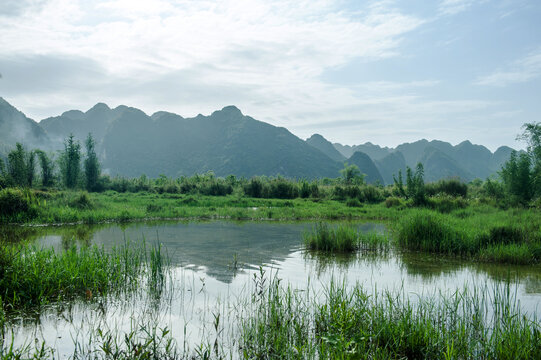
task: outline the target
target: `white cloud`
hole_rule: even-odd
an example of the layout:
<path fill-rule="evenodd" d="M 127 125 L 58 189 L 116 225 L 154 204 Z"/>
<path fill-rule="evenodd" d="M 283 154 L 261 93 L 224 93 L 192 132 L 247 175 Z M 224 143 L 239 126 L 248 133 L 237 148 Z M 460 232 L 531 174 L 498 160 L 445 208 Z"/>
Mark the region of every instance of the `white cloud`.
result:
<path fill-rule="evenodd" d="M 130 104 L 151 111 L 163 109 L 187 115 L 214 109 L 227 101 L 237 104 L 247 113 L 260 114 L 275 119 L 287 113 L 291 119 L 303 111 L 317 109 L 322 112 L 358 101 L 353 89 L 323 83 L 319 77 L 327 69 L 343 65 L 355 59 L 375 60 L 400 55 L 400 40 L 409 32 L 419 27 L 424 20 L 398 12 L 384 1 L 351 12 L 344 8 L 342 0 L 304 0 L 293 2 L 282 0 L 157 1 L 109 0 L 103 1 L 52 0 L 12 16 L 0 18 L 0 59 L 56 58 L 75 59 L 79 65 L 86 58 L 102 71 L 101 75 L 93 72 L 91 86 L 78 77 L 67 91 L 59 87 L 54 91 L 43 92 L 40 102 L 56 108 L 55 101 L 73 100 L 72 107 L 85 106 L 88 100 Z M 35 105 L 22 103 L 19 107 L 32 106 L 36 111 L 33 115 L 39 118 L 47 109 L 36 110 Z M 213 96 L 191 96 L 189 91 L 201 95 L 205 86 Z M 62 68 L 58 68 L 63 86 L 68 82 Z M 101 92 L 96 84 L 103 84 Z M 278 110 L 274 104 L 282 104 Z"/>
<path fill-rule="evenodd" d="M 443 0 L 440 4 L 439 8 L 440 14 L 447 15 L 455 15 L 462 12 L 467 10 L 473 6 L 478 3 L 483 3 L 487 0 Z"/>
<path fill-rule="evenodd" d="M 506 69 L 497 71 L 489 75 L 480 77 L 476 80 L 475 84 L 480 85 L 503 87 L 510 84 L 527 82 L 537 78 L 541 77 L 541 49 L 531 53 L 524 58 L 516 61 Z"/>

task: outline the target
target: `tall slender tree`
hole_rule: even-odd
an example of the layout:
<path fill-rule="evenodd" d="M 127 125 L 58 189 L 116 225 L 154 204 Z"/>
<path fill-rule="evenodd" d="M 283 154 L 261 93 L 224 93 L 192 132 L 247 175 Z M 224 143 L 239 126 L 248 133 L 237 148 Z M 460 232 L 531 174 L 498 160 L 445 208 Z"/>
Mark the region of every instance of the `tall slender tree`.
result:
<path fill-rule="evenodd" d="M 86 189 L 89 191 L 94 191 L 98 190 L 98 181 L 100 173 L 100 168 L 98 159 L 95 150 L 95 142 L 90 132 L 85 142 L 86 150 L 86 158 L 84 162 L 85 173 L 86 183 Z"/>
<path fill-rule="evenodd" d="M 26 155 L 26 185 L 30 187 L 34 184 L 33 183 L 35 175 L 35 151 L 29 151 Z"/>
<path fill-rule="evenodd" d="M 75 188 L 79 177 L 80 169 L 80 161 L 81 157 L 80 150 L 80 145 L 78 141 L 74 140 L 73 134 L 72 133 L 64 143 L 65 147 L 64 151 L 61 156 L 60 161 L 61 165 L 64 184 L 67 188 Z"/>
<path fill-rule="evenodd" d="M 53 179 L 54 163 L 44 151 L 38 150 L 36 151 L 39 161 L 41 170 L 42 178 L 42 186 L 48 187 L 53 185 Z"/>
<path fill-rule="evenodd" d="M 21 143 L 16 143 L 16 148 L 8 153 L 8 175 L 12 183 L 17 186 L 27 186 L 27 172 L 26 155 L 26 151 Z"/>

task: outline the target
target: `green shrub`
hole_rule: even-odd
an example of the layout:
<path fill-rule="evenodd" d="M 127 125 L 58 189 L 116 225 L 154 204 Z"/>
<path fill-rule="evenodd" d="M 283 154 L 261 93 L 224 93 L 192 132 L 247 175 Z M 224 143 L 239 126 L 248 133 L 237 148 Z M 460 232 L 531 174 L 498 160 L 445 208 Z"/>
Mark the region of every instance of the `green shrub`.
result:
<path fill-rule="evenodd" d="M 404 205 L 401 199 L 397 197 L 388 197 L 385 201 L 385 206 L 388 208 L 396 207 L 400 207 Z"/>
<path fill-rule="evenodd" d="M 369 185 L 370 186 L 364 186 L 360 191 L 359 197 L 361 201 L 368 203 L 377 203 L 381 202 L 385 199 L 384 198 L 382 193 L 377 187 Z"/>
<path fill-rule="evenodd" d="M 468 205 L 467 201 L 460 197 L 456 198 L 449 195 L 441 195 L 428 199 L 428 205 L 432 208 L 436 210 L 441 213 L 449 213 L 454 210 L 461 209 L 465 209 Z"/>
<path fill-rule="evenodd" d="M 362 207 L 362 203 L 356 198 L 349 198 L 346 202 L 346 206 L 351 207 Z"/>
<path fill-rule="evenodd" d="M 76 197 L 76 198 L 69 202 L 69 206 L 80 210 L 89 210 L 94 208 L 94 205 L 91 200 L 89 194 L 85 191 L 86 192 L 81 192 L 79 196 Z"/>
<path fill-rule="evenodd" d="M 33 217 L 38 213 L 33 205 L 35 201 L 33 194 L 29 191 L 15 188 L 0 189 L 0 220 L 8 221 L 23 217 L 28 219 Z"/>
<path fill-rule="evenodd" d="M 467 197 L 468 187 L 466 184 L 455 178 L 450 179 L 443 179 L 438 181 L 438 182 L 426 184 L 425 187 L 425 191 L 428 196 L 434 196 L 440 194 L 455 197 L 461 196 L 463 197 Z"/>

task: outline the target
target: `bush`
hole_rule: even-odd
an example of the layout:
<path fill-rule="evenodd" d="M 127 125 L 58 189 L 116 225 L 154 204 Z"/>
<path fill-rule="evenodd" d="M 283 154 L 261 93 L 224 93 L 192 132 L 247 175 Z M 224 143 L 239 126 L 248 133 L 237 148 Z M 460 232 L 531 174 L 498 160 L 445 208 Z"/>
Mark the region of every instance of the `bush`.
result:
<path fill-rule="evenodd" d="M 244 191 L 247 196 L 255 198 L 259 198 L 263 197 L 263 185 L 262 181 L 258 178 L 252 178 L 248 184 L 244 187 Z"/>
<path fill-rule="evenodd" d="M 8 188 L 0 190 L 0 218 L 5 221 L 15 220 L 16 218 L 23 217 L 28 219 L 36 215 L 36 210 L 32 205 L 34 201 L 34 197 L 30 191 L 25 191 L 18 189 Z"/>
<path fill-rule="evenodd" d="M 400 207 L 404 205 L 401 199 L 397 197 L 388 197 L 385 201 L 385 205 L 387 208 L 396 207 Z"/>
<path fill-rule="evenodd" d="M 95 207 L 94 206 L 89 196 L 89 195 L 86 191 L 84 192 L 83 192 L 73 200 L 68 203 L 70 207 L 82 210 L 88 209 L 92 209 Z"/>
<path fill-rule="evenodd" d="M 467 201 L 462 198 L 456 198 L 449 195 L 444 195 L 442 196 L 438 196 L 428 199 L 428 205 L 432 208 L 436 210 L 441 213 L 449 213 L 454 210 L 467 208 Z"/>
<path fill-rule="evenodd" d="M 464 183 L 459 180 L 460 179 L 443 179 L 438 181 L 438 182 L 426 184 L 425 187 L 425 191 L 428 196 L 434 196 L 439 194 L 443 194 L 451 196 L 456 197 L 460 196 L 465 197 L 467 196 L 468 186 Z"/>
<path fill-rule="evenodd" d="M 359 197 L 361 201 L 369 203 L 377 203 L 381 202 L 385 199 L 384 198 L 381 192 L 377 187 L 373 186 L 365 186 L 360 190 L 360 194 Z"/>
<path fill-rule="evenodd" d="M 268 198 L 289 199 L 293 199 L 299 197 L 299 190 L 296 183 L 284 179 L 278 178 L 280 179 L 275 179 L 271 181 L 267 190 L 267 194 L 264 196 Z"/>
<path fill-rule="evenodd" d="M 351 207 L 362 207 L 362 203 L 356 198 L 349 198 L 346 202 L 346 206 Z"/>

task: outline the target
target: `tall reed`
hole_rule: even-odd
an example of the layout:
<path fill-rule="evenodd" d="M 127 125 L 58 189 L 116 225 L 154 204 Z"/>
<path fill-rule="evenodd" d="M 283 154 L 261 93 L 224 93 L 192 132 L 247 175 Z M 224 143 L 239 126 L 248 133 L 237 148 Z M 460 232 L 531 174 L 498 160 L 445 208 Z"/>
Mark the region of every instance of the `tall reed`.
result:
<path fill-rule="evenodd" d="M 368 293 L 358 284 L 349 290 L 344 283 L 331 282 L 322 299 L 312 295 L 301 295 L 289 287 L 283 288 L 274 280 L 256 303 L 239 322 L 241 334 L 240 344 L 243 358 L 355 359 L 359 358 L 460 359 L 536 359 L 541 357 L 541 327 L 535 318 L 528 318 L 520 311 L 515 295 L 517 290 L 505 285 L 458 291 L 452 295 L 441 294 L 426 298 L 411 300 L 401 292 Z"/>

